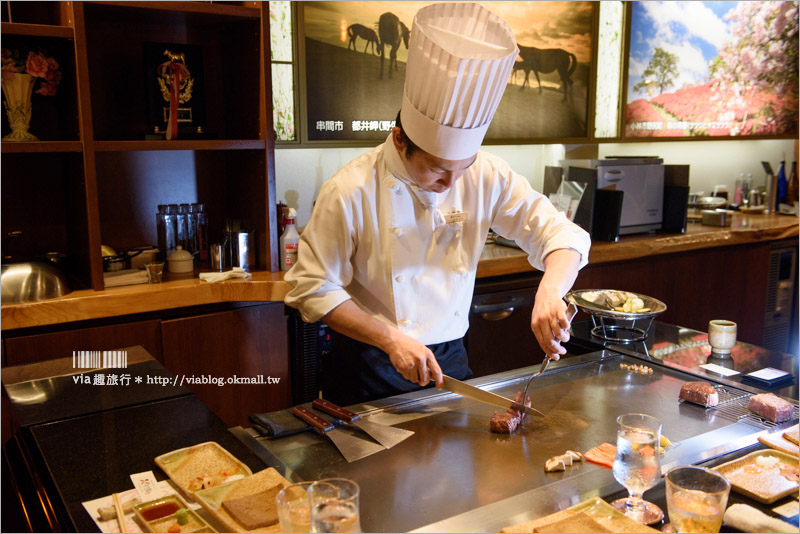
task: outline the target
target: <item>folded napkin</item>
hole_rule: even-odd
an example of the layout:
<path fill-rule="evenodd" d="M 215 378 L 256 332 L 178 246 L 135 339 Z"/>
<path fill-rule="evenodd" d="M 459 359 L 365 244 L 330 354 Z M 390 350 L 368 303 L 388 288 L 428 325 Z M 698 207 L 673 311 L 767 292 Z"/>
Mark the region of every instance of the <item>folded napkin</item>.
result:
<path fill-rule="evenodd" d="M 232 270 L 224 272 L 214 272 L 200 273 L 199 278 L 204 281 L 211 283 L 229 279 L 240 278 L 248 278 L 252 275 L 240 267 L 233 267 Z"/>
<path fill-rule="evenodd" d="M 751 533 L 798 533 L 798 528 L 788 523 L 773 517 L 767 515 L 753 507 L 745 504 L 733 504 L 726 511 L 724 515 L 724 523 L 742 532 Z"/>
<path fill-rule="evenodd" d="M 131 269 L 123 270 L 103 273 L 104 279 L 104 286 L 107 288 L 128 285 L 148 283 L 147 274 L 145 270 Z"/>
<path fill-rule="evenodd" d="M 272 412 L 255 414 L 249 416 L 249 421 L 253 423 L 253 427 L 262 436 L 271 439 L 296 434 L 307 430 L 311 428 L 308 424 L 293 415 L 291 409 Z"/>

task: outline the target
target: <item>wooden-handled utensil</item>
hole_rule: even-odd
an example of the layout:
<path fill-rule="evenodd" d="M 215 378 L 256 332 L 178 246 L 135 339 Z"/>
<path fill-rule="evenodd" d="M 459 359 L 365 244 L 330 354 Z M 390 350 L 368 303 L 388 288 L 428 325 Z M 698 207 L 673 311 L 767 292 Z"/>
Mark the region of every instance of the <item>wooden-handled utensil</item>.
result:
<path fill-rule="evenodd" d="M 390 448 L 414 434 L 413 431 L 406 430 L 383 424 L 377 423 L 363 419 L 356 413 L 341 407 L 331 402 L 324 399 L 315 399 L 312 403 L 313 408 L 321 411 L 338 418 L 360 429 L 377 441 L 386 448 Z"/>
<path fill-rule="evenodd" d="M 320 434 L 328 437 L 334 444 L 343 456 L 347 462 L 353 462 L 380 451 L 385 450 L 385 447 L 377 443 L 352 435 L 341 429 L 336 428 L 334 425 L 313 412 L 303 405 L 293 407 L 292 412 L 294 415 L 310 425 Z"/>

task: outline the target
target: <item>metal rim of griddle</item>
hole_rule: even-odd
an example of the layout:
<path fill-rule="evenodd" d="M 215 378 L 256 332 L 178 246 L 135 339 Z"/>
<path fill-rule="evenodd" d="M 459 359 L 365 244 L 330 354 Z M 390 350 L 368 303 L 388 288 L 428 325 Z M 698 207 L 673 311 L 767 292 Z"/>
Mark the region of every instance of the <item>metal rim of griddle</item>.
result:
<path fill-rule="evenodd" d="M 648 317 L 641 319 L 632 319 L 624 321 L 631 324 L 606 324 L 605 317 L 600 315 L 591 314 L 592 321 L 594 326 L 591 330 L 591 335 L 602 340 L 625 344 L 643 341 L 647 338 L 655 316 Z M 637 320 L 641 325 L 642 321 L 646 323 L 646 327 L 637 327 Z M 624 337 L 616 335 L 621 332 L 625 332 L 629 334 Z M 619 321 L 619 319 L 614 319 L 614 321 Z M 598 325 L 598 317 L 600 321 Z"/>

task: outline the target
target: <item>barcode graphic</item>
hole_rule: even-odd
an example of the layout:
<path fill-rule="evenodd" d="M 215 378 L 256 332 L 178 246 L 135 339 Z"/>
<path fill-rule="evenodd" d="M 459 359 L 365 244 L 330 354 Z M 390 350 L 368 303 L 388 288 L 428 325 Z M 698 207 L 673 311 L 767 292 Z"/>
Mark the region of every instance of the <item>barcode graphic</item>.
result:
<path fill-rule="evenodd" d="M 127 368 L 127 351 L 73 351 L 73 368 L 85 369 L 104 368 Z"/>

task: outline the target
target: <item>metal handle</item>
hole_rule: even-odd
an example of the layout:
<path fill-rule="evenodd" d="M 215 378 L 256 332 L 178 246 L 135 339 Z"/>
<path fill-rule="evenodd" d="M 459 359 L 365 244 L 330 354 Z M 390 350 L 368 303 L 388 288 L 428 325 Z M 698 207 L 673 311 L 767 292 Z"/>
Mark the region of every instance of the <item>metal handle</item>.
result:
<path fill-rule="evenodd" d="M 521 297 L 512 297 L 511 299 L 496 303 L 473 305 L 472 308 L 472 312 L 481 315 L 482 319 L 493 321 L 504 319 L 512 314 L 517 306 L 523 305 L 525 303 L 525 299 Z"/>
<path fill-rule="evenodd" d="M 333 424 L 320 417 L 304 406 L 295 406 L 292 410 L 293 415 L 294 415 L 310 425 L 316 430 L 323 433 L 327 432 L 335 428 Z"/>
<path fill-rule="evenodd" d="M 315 399 L 312 403 L 312 407 L 349 423 L 351 423 L 359 419 L 359 415 L 353 412 L 324 399 Z"/>

